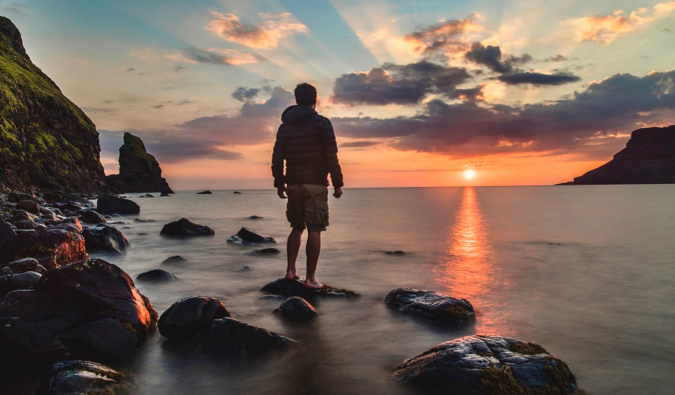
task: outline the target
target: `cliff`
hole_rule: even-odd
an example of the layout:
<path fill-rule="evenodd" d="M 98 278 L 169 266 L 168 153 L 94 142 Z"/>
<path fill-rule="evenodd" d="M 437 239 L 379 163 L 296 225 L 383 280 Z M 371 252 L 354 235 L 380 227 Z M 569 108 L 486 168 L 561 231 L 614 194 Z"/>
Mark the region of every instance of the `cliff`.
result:
<path fill-rule="evenodd" d="M 0 187 L 26 191 L 36 188 L 98 192 L 105 188 L 105 175 L 100 160 L 99 136 L 95 126 L 79 107 L 66 98 L 55 83 L 36 66 L 32 62 L 24 48 L 20 32 L 10 20 L 0 16 Z"/>
<path fill-rule="evenodd" d="M 119 166 L 119 174 L 106 176 L 107 185 L 112 189 L 119 192 L 164 192 L 173 193 L 165 178 L 160 177 L 162 172 L 158 162 L 153 156 L 147 152 L 142 140 L 138 137 L 126 132 L 123 139 L 125 143 L 120 147 Z"/>
<path fill-rule="evenodd" d="M 639 129 L 632 132 L 631 137 L 625 148 L 616 154 L 611 161 L 574 179 L 569 185 L 606 184 L 650 184 L 675 183 L 675 125 L 662 128 L 655 127 Z"/>

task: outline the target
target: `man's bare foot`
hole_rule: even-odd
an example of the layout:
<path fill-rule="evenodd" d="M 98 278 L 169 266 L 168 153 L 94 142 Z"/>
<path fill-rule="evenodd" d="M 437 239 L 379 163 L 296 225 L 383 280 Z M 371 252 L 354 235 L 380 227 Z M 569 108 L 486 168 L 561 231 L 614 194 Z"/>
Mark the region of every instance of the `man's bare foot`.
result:
<path fill-rule="evenodd" d="M 304 285 L 306 288 L 317 289 L 321 289 L 325 286 L 324 285 L 315 280 L 312 281 L 307 279 L 304 281 Z"/>
<path fill-rule="evenodd" d="M 299 279 L 299 275 L 294 272 L 287 272 L 285 279 L 290 280 L 292 280 Z"/>

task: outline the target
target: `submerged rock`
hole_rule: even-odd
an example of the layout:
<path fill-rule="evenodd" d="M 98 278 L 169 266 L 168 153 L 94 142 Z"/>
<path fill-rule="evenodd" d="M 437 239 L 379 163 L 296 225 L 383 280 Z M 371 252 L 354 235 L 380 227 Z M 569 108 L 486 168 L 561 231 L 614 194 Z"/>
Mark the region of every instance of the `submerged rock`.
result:
<path fill-rule="evenodd" d="M 261 291 L 268 294 L 282 295 L 288 297 L 298 296 L 304 299 L 312 300 L 318 297 L 354 297 L 359 296 L 355 292 L 343 289 L 337 289 L 325 284 L 321 290 L 306 288 L 301 280 L 288 280 L 284 278 L 280 278 L 264 286 Z"/>
<path fill-rule="evenodd" d="M 262 234 L 257 233 L 243 226 L 236 235 L 232 235 L 227 241 L 232 243 L 239 244 L 252 244 L 268 242 L 273 243 L 277 242 L 270 236 Z"/>
<path fill-rule="evenodd" d="M 165 270 L 161 269 L 155 269 L 142 273 L 137 276 L 137 281 L 146 282 L 165 282 L 179 280 L 176 276 Z"/>
<path fill-rule="evenodd" d="M 265 255 L 275 255 L 280 253 L 280 250 L 276 248 L 266 248 L 262 249 L 256 249 L 248 252 L 244 255 L 250 256 Z"/>
<path fill-rule="evenodd" d="M 200 296 L 191 296 L 183 299 L 175 303 L 160 316 L 158 324 L 159 333 L 163 336 L 175 340 L 184 340 L 196 336 L 200 334 L 204 335 L 208 332 L 214 320 L 231 316 L 221 301 L 215 298 L 211 298 Z"/>
<path fill-rule="evenodd" d="M 318 316 L 318 314 L 312 305 L 301 297 L 294 296 L 287 299 L 273 312 L 279 313 L 286 318 L 297 321 L 306 321 L 314 318 Z"/>
<path fill-rule="evenodd" d="M 53 230 L 49 229 L 42 232 L 21 232 L 9 242 L 4 243 L 0 248 L 0 265 L 6 263 L 23 258 L 30 257 L 35 258 L 39 261 L 41 265 L 48 269 L 54 268 L 69 263 L 86 259 L 88 256 L 85 247 L 85 240 L 81 235 L 63 230 Z"/>
<path fill-rule="evenodd" d="M 208 190 L 204 191 L 195 193 L 198 195 L 201 195 L 212 194 L 212 192 Z"/>
<path fill-rule="evenodd" d="M 160 235 L 185 237 L 196 236 L 212 236 L 216 234 L 210 227 L 193 223 L 183 217 L 179 220 L 167 224 L 161 229 Z"/>
<path fill-rule="evenodd" d="M 466 299 L 459 299 L 444 295 L 431 291 L 423 291 L 414 289 L 398 288 L 391 291 L 384 300 L 387 304 L 397 307 L 399 311 L 423 317 L 433 322 L 451 325 L 465 325 L 475 322 L 475 313 L 472 305 Z"/>
<path fill-rule="evenodd" d="M 395 367 L 394 377 L 397 382 L 411 385 L 429 394 L 527 394 L 531 393 L 562 394 L 574 393 L 577 389 L 575 377 L 564 362 L 552 356 L 541 346 L 503 337 L 479 336 L 468 336 L 439 344 L 419 355 L 403 362 Z"/>
<path fill-rule="evenodd" d="M 405 252 L 400 250 L 395 250 L 397 251 L 387 251 L 386 254 L 389 255 L 403 255 L 407 254 Z"/>
<path fill-rule="evenodd" d="M 164 260 L 160 265 L 161 266 L 165 265 L 169 266 L 182 267 L 188 266 L 190 263 L 190 261 L 180 256 L 176 255 L 177 256 L 172 256 Z"/>
<path fill-rule="evenodd" d="M 35 389 L 34 394 L 39 395 L 93 394 L 121 394 L 130 392 L 133 387 L 132 382 L 123 374 L 107 366 L 98 363 L 82 360 L 71 360 L 55 363 L 43 377 Z"/>
<path fill-rule="evenodd" d="M 98 198 L 97 207 L 99 214 L 121 214 L 136 215 L 140 214 L 140 206 L 136 203 L 130 200 L 110 195 L 103 195 Z"/>
<path fill-rule="evenodd" d="M 86 248 L 90 251 L 104 251 L 115 252 L 121 254 L 125 254 L 130 243 L 126 236 L 118 228 L 104 225 L 100 227 L 86 229 L 81 233 L 85 239 Z"/>
<path fill-rule="evenodd" d="M 200 345 L 200 349 L 207 354 L 215 356 L 232 357 L 238 357 L 245 353 L 252 355 L 257 355 L 268 352 L 282 349 L 297 342 L 289 338 L 266 329 L 251 325 L 232 318 L 224 318 L 222 319 L 214 320 L 208 333 Z"/>

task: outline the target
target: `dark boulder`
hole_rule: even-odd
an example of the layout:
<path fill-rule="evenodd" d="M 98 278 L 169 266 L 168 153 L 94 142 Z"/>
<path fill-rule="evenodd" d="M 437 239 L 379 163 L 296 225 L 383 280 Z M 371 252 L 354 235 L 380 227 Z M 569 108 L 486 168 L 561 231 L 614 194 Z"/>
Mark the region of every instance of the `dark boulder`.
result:
<path fill-rule="evenodd" d="M 183 299 L 175 303 L 166 310 L 159 318 L 158 327 L 160 334 L 165 337 L 175 340 L 184 340 L 199 335 L 203 335 L 208 332 L 214 320 L 231 316 L 221 301 L 215 298 L 211 298 L 200 296 L 191 296 Z"/>
<path fill-rule="evenodd" d="M 552 356 L 542 347 L 533 343 L 526 343 L 503 337 L 477 336 L 468 336 L 439 344 L 418 356 L 407 360 L 395 367 L 394 377 L 397 382 L 411 385 L 427 394 L 536 394 L 573 394 L 577 389 L 575 377 L 564 362 Z"/>
<path fill-rule="evenodd" d="M 475 313 L 472 305 L 466 299 L 459 299 L 444 295 L 431 291 L 423 291 L 414 289 L 398 288 L 391 291 L 386 297 L 384 302 L 397 308 L 399 311 L 419 316 L 436 323 L 451 325 L 465 325 L 475 322 Z"/>
<path fill-rule="evenodd" d="M 8 196 L 8 198 L 10 202 L 19 203 L 20 201 L 29 200 L 34 200 L 35 196 L 32 194 L 20 192 L 11 192 Z"/>
<path fill-rule="evenodd" d="M 296 321 L 308 321 L 318 316 L 318 314 L 311 304 L 302 298 L 297 296 L 295 297 L 291 297 L 285 300 L 274 312 L 279 313 L 285 318 Z"/>
<path fill-rule="evenodd" d="M 42 232 L 21 232 L 9 242 L 4 243 L 0 248 L 0 265 L 14 261 L 22 258 L 31 257 L 37 259 L 44 268 L 51 269 L 69 263 L 84 260 L 88 257 L 85 247 L 85 240 L 81 235 L 63 230 L 53 230 L 49 229 Z"/>
<path fill-rule="evenodd" d="M 97 207 L 99 214 L 107 214 L 136 215 L 140 214 L 140 208 L 137 203 L 127 199 L 118 197 L 111 195 L 103 195 L 98 198 Z"/>
<path fill-rule="evenodd" d="M 103 225 L 95 228 L 88 228 L 83 231 L 82 234 L 85 239 L 86 247 L 88 251 L 107 251 L 125 254 L 130 243 L 126 236 L 117 228 L 110 226 Z"/>
<path fill-rule="evenodd" d="M 184 237 L 197 236 L 212 236 L 216 234 L 210 227 L 193 223 L 183 217 L 180 220 L 168 223 L 161 229 L 160 235 Z"/>
<path fill-rule="evenodd" d="M 198 195 L 201 195 L 212 194 L 212 192 L 208 190 L 204 191 L 195 193 Z"/>
<path fill-rule="evenodd" d="M 214 320 L 208 333 L 200 345 L 200 349 L 209 355 L 227 357 L 238 357 L 245 353 L 251 355 L 258 355 L 268 352 L 282 349 L 297 342 L 289 338 L 263 328 L 258 327 L 230 318 L 225 318 Z"/>
<path fill-rule="evenodd" d="M 160 197 L 170 197 L 170 194 L 171 192 L 164 190 L 166 191 L 161 191 L 160 193 Z"/>
<path fill-rule="evenodd" d="M 73 263 L 48 271 L 32 290 L 16 290 L 7 294 L 0 304 L 0 351 L 8 357 L 49 352 L 99 354 L 118 356 L 126 355 L 142 343 L 156 324 L 157 315 L 151 304 L 136 288 L 131 278 L 117 266 L 99 259 Z"/>
<path fill-rule="evenodd" d="M 31 271 L 37 272 L 41 274 L 45 274 L 46 270 L 42 265 L 40 265 L 38 260 L 33 258 L 24 258 L 9 263 L 5 266 L 10 269 L 11 273 L 16 274 Z"/>
<path fill-rule="evenodd" d="M 59 221 L 52 225 L 51 228 L 64 230 L 75 233 L 80 233 L 83 231 L 83 227 L 81 223 L 78 218 L 73 216 L 74 217 L 68 217 L 61 221 Z"/>
<path fill-rule="evenodd" d="M 248 217 L 248 219 L 255 220 L 259 219 L 263 219 L 263 217 L 255 215 L 251 215 L 253 216 Z"/>
<path fill-rule="evenodd" d="M 236 235 L 233 235 L 226 241 L 237 244 L 252 244 L 268 242 L 273 243 L 277 242 L 271 237 L 267 235 L 257 233 L 243 226 Z"/>
<path fill-rule="evenodd" d="M 84 394 L 118 394 L 129 393 L 134 387 L 131 381 L 123 374 L 107 366 L 98 363 L 82 360 L 71 360 L 54 363 L 35 388 L 34 395 L 61 395 Z"/>
<path fill-rule="evenodd" d="M 264 286 L 261 291 L 267 294 L 281 295 L 287 297 L 298 296 L 307 300 L 313 300 L 319 297 L 354 297 L 359 296 L 355 292 L 343 289 L 339 289 L 326 285 L 321 289 L 318 290 L 305 287 L 301 280 L 288 280 L 284 278 L 280 278 Z"/>
<path fill-rule="evenodd" d="M 53 204 L 63 199 L 63 195 L 57 192 L 46 192 L 43 197 L 45 201 L 51 204 Z"/>
<path fill-rule="evenodd" d="M 265 248 L 263 249 L 256 249 L 248 252 L 244 255 L 253 256 L 257 256 L 261 255 L 266 256 L 271 255 L 275 255 L 280 253 L 280 250 L 276 248 Z"/>
<path fill-rule="evenodd" d="M 5 221 L 4 219 L 0 218 L 0 247 L 3 244 L 7 241 L 13 239 L 16 235 L 16 233 L 10 224 Z"/>
<path fill-rule="evenodd" d="M 149 271 L 142 273 L 137 276 L 137 281 L 146 282 L 165 282 L 178 280 L 178 278 L 169 272 L 165 270 L 161 269 L 154 269 Z"/>
<path fill-rule="evenodd" d="M 89 224 L 93 224 L 106 223 L 107 221 L 102 215 L 95 211 L 91 210 L 85 210 L 80 212 L 80 221 Z"/>
<path fill-rule="evenodd" d="M 36 215 L 40 213 L 39 204 L 33 200 L 23 200 L 19 202 L 18 202 L 15 209 L 24 210 L 31 213 Z"/>
<path fill-rule="evenodd" d="M 190 261 L 182 257 L 177 255 L 178 256 L 172 256 L 164 260 L 160 265 L 161 266 L 168 265 L 166 266 L 179 267 L 183 267 L 188 266 L 190 265 Z"/>
<path fill-rule="evenodd" d="M 11 282 L 15 285 L 17 289 L 21 289 L 33 286 L 42 278 L 42 274 L 32 271 L 27 271 L 22 273 L 14 274 L 11 277 Z"/>
<path fill-rule="evenodd" d="M 397 251 L 387 251 L 386 254 L 389 255 L 403 255 L 407 254 L 405 252 L 400 250 L 395 250 Z"/>

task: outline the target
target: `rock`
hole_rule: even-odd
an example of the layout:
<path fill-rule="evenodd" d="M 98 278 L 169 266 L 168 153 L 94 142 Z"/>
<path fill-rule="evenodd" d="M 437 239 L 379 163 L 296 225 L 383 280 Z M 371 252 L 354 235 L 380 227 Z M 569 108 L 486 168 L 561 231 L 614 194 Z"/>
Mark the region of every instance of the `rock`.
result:
<path fill-rule="evenodd" d="M 0 218 L 0 246 L 1 246 L 6 242 L 16 237 L 16 233 L 9 223 L 7 223 L 4 219 Z"/>
<path fill-rule="evenodd" d="M 632 132 L 631 137 L 625 148 L 616 154 L 611 161 L 576 178 L 567 185 L 608 184 L 650 184 L 675 183 L 675 125 L 661 128 L 657 127 L 639 129 Z"/>
<path fill-rule="evenodd" d="M 155 222 L 155 220 L 151 219 L 144 219 L 136 218 L 132 221 L 134 222 L 141 223 Z"/>
<path fill-rule="evenodd" d="M 190 261 L 180 256 L 171 256 L 163 261 L 160 265 L 160 266 L 164 265 L 176 267 L 183 267 L 188 266 L 190 265 Z"/>
<path fill-rule="evenodd" d="M 255 220 L 259 219 L 263 219 L 263 217 L 255 215 L 251 215 L 253 216 L 248 217 L 248 219 Z"/>
<path fill-rule="evenodd" d="M 164 226 L 159 235 L 184 237 L 195 236 L 212 236 L 216 234 L 212 229 L 207 226 L 195 224 L 184 218 L 181 218 L 180 220 L 169 223 Z"/>
<path fill-rule="evenodd" d="M 221 301 L 215 298 L 211 298 L 200 296 L 191 296 L 183 299 L 175 303 L 160 316 L 158 324 L 159 333 L 163 336 L 175 340 L 184 340 L 199 335 L 203 335 L 208 332 L 214 320 L 231 316 Z"/>
<path fill-rule="evenodd" d="M 85 239 L 86 247 L 88 251 L 104 251 L 115 252 L 121 254 L 125 254 L 130 243 L 126 236 L 118 228 L 104 225 L 99 227 L 86 229 L 81 233 Z"/>
<path fill-rule="evenodd" d="M 70 217 L 58 222 L 51 227 L 54 229 L 60 229 L 75 233 L 81 233 L 83 230 L 82 224 L 77 217 Z"/>
<path fill-rule="evenodd" d="M 140 207 L 134 202 L 125 198 L 121 198 L 111 195 L 103 195 L 98 198 L 97 206 L 99 214 L 122 214 L 136 215 L 140 214 Z"/>
<path fill-rule="evenodd" d="M 178 280 L 178 278 L 169 272 L 165 270 L 161 269 L 154 269 L 149 271 L 142 273 L 137 276 L 137 281 L 146 282 L 165 282 Z"/>
<path fill-rule="evenodd" d="M 234 190 L 234 194 L 241 194 L 241 192 L 235 191 Z"/>
<path fill-rule="evenodd" d="M 405 252 L 404 252 L 400 250 L 395 250 L 397 251 L 387 251 L 386 254 L 389 255 L 405 255 Z"/>
<path fill-rule="evenodd" d="M 294 340 L 268 330 L 245 323 L 232 318 L 221 318 L 223 319 L 214 320 L 208 333 L 200 345 L 200 349 L 211 356 L 238 357 L 245 353 L 252 355 L 257 355 L 268 352 L 285 348 L 290 345 L 296 343 Z"/>
<path fill-rule="evenodd" d="M 212 192 L 208 190 L 204 191 L 195 193 L 198 195 L 201 195 L 212 194 Z"/>
<path fill-rule="evenodd" d="M 276 243 L 276 241 L 271 237 L 267 235 L 259 234 L 243 226 L 238 233 L 234 235 L 227 239 L 227 241 L 232 243 L 239 244 L 250 244 L 261 243 L 265 242 Z"/>
<path fill-rule="evenodd" d="M 19 192 L 14 191 L 16 192 L 11 192 L 8 197 L 8 198 L 10 202 L 19 203 L 20 201 L 29 200 L 34 200 L 35 196 L 31 193 L 31 194 L 27 193 Z"/>
<path fill-rule="evenodd" d="M 98 363 L 82 360 L 69 360 L 56 363 L 49 369 L 48 373 L 44 375 L 36 387 L 33 393 L 36 395 L 56 395 L 79 394 L 118 394 L 129 393 L 133 389 L 133 385 L 129 379 L 123 374 L 107 366 Z"/>
<path fill-rule="evenodd" d="M 24 232 L 20 233 L 14 238 L 0 247 L 0 264 L 7 263 L 23 258 L 30 257 L 37 259 L 44 268 L 51 269 L 72 262 L 84 260 L 88 257 L 85 247 L 85 240 L 81 235 L 63 230 L 53 230 L 49 229 L 42 232 Z"/>
<path fill-rule="evenodd" d="M 162 171 L 155 157 L 147 152 L 143 142 L 140 138 L 125 131 L 123 138 L 124 143 L 119 150 L 119 174 L 106 176 L 106 182 L 113 189 L 126 192 L 162 192 L 173 193 L 165 178 L 161 177 Z"/>
<path fill-rule="evenodd" d="M 319 297 L 354 297 L 359 296 L 355 292 L 343 289 L 337 289 L 325 284 L 323 288 L 319 290 L 304 287 L 303 282 L 299 280 L 287 280 L 284 278 L 280 278 L 264 286 L 261 291 L 268 294 L 282 295 L 286 297 L 298 296 L 307 300 L 313 300 Z"/>
<path fill-rule="evenodd" d="M 475 313 L 472 305 L 466 299 L 459 299 L 444 295 L 431 291 L 423 291 L 414 289 L 398 288 L 391 291 L 386 297 L 384 302 L 397 308 L 399 311 L 419 316 L 437 323 L 451 325 L 466 325 L 475 322 Z"/>
<path fill-rule="evenodd" d="M 142 195 L 139 197 L 144 198 L 153 198 L 155 197 L 151 194 L 144 194 L 146 195 Z"/>
<path fill-rule="evenodd" d="M 42 274 L 35 272 L 31 271 L 27 271 L 22 273 L 12 275 L 11 280 L 17 288 L 26 288 L 34 285 L 42 278 Z"/>
<path fill-rule="evenodd" d="M 169 197 L 171 192 L 167 191 L 162 191 L 161 190 L 160 197 Z"/>
<path fill-rule="evenodd" d="M 18 229 L 26 230 L 30 230 L 35 229 L 38 225 L 37 223 L 29 219 L 27 220 L 21 220 L 13 221 L 13 223 L 16 227 Z"/>
<path fill-rule="evenodd" d="M 57 192 L 46 192 L 43 197 L 45 201 L 52 204 L 62 200 L 63 199 L 63 195 Z"/>
<path fill-rule="evenodd" d="M 407 360 L 395 367 L 394 377 L 397 382 L 411 385 L 427 394 L 527 394 L 531 393 L 564 394 L 574 393 L 577 389 L 575 377 L 564 362 L 555 358 L 539 345 L 502 337 L 478 336 L 468 336 L 439 344 L 416 357 Z"/>
<path fill-rule="evenodd" d="M 11 273 L 16 274 L 25 272 L 29 271 L 33 271 L 41 274 L 45 274 L 46 270 L 43 266 L 39 264 L 38 260 L 33 258 L 24 258 L 19 260 L 11 262 L 5 266 L 10 269 Z"/>
<path fill-rule="evenodd" d="M 39 204 L 33 200 L 23 200 L 19 202 L 18 202 L 16 206 L 16 209 L 24 210 L 31 213 L 36 215 L 40 213 Z"/>
<path fill-rule="evenodd" d="M 107 221 L 102 215 L 95 211 L 91 210 L 85 210 L 81 212 L 80 213 L 80 221 L 81 221 L 88 224 L 93 224 L 106 223 Z"/>
<path fill-rule="evenodd" d="M 48 352 L 105 354 L 117 357 L 127 355 L 144 341 L 156 324 L 157 315 L 149 301 L 135 287 L 130 277 L 118 267 L 100 259 L 94 259 L 65 265 L 47 272 L 32 290 L 16 290 L 7 294 L 0 304 L 0 349 L 7 357 Z"/>
<path fill-rule="evenodd" d="M 242 265 L 236 270 L 239 272 L 251 271 L 252 269 L 252 267 L 250 265 L 246 264 Z"/>
<path fill-rule="evenodd" d="M 318 314 L 312 305 L 302 298 L 297 296 L 295 297 L 291 297 L 285 300 L 274 312 L 279 313 L 284 317 L 296 321 L 306 321 L 314 318 L 318 316 Z"/>
<path fill-rule="evenodd" d="M 275 255 L 280 253 L 280 250 L 276 248 L 266 248 L 262 249 L 256 249 L 248 252 L 244 255 L 252 256 L 263 255 Z"/>

